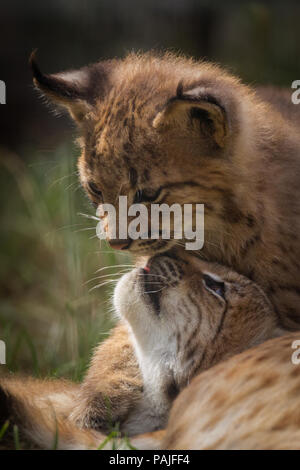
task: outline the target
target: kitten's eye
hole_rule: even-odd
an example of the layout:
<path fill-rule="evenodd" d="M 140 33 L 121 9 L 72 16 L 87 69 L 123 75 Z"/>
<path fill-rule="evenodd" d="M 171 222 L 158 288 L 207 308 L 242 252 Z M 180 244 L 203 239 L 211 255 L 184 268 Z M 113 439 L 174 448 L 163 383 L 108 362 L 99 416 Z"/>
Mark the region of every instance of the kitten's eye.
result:
<path fill-rule="evenodd" d="M 133 203 L 141 203 L 143 200 L 143 191 L 139 189 L 135 194 Z"/>
<path fill-rule="evenodd" d="M 91 193 L 98 199 L 102 201 L 102 193 L 98 188 L 93 182 L 88 182 L 88 187 Z"/>
<path fill-rule="evenodd" d="M 142 189 L 137 190 L 137 191 L 134 198 L 134 203 L 150 202 L 154 202 L 159 196 L 161 192 L 162 188 L 158 188 L 158 190 L 147 189 L 141 190 Z"/>
<path fill-rule="evenodd" d="M 225 286 L 224 282 L 220 280 L 220 281 L 211 276 L 207 274 L 203 274 L 203 282 L 206 289 L 216 294 L 224 299 L 225 299 Z"/>

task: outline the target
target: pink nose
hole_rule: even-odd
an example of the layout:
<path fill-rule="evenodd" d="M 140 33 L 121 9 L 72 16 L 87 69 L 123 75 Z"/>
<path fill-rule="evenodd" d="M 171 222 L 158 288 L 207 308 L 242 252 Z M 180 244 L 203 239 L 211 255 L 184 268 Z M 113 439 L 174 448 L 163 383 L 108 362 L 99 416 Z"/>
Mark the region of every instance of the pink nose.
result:
<path fill-rule="evenodd" d="M 127 240 L 109 240 L 108 242 L 111 247 L 112 248 L 118 250 L 122 250 L 126 249 L 129 244 L 129 240 L 125 239 Z"/>

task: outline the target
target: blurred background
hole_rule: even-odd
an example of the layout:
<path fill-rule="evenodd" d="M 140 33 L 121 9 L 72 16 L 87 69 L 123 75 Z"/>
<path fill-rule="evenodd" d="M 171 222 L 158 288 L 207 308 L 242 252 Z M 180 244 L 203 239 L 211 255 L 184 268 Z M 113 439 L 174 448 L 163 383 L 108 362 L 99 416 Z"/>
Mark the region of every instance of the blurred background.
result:
<path fill-rule="evenodd" d="M 54 0 L 50 2 L 2 0 L 0 10 L 0 79 L 6 82 L 7 104 L 0 106 L 0 179 L 1 213 L 0 252 L 0 338 L 7 343 L 7 370 L 21 371 L 40 376 L 62 376 L 81 379 L 94 346 L 106 337 L 113 322 L 110 311 L 110 298 L 114 282 L 105 282 L 115 279 L 132 262 L 127 255 L 112 253 L 103 241 L 101 246 L 95 235 L 96 221 L 87 217 L 95 214 L 78 184 L 76 170 L 76 157 L 78 150 L 73 143 L 75 131 L 67 117 L 55 117 L 44 105 L 32 88 L 28 59 L 30 52 L 35 48 L 39 48 L 39 62 L 44 72 L 55 72 L 65 69 L 79 67 L 102 58 L 120 57 L 130 50 L 170 49 L 200 58 L 206 58 L 222 64 L 251 84 L 273 84 L 290 87 L 293 80 L 300 79 L 300 1 L 269 1 L 155 0 Z M 113 276 L 98 277 L 109 273 Z"/>

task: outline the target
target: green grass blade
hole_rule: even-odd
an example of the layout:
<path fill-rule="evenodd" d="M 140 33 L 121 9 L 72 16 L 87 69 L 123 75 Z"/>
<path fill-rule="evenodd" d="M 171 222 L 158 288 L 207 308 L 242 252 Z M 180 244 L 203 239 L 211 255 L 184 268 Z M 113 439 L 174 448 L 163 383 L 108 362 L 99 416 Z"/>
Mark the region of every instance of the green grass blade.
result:
<path fill-rule="evenodd" d="M 14 425 L 13 428 L 13 434 L 14 440 L 15 450 L 21 450 L 20 444 L 19 433 L 18 426 Z"/>
<path fill-rule="evenodd" d="M 8 419 L 7 422 L 6 420 L 0 430 L 0 441 L 2 440 L 8 428 L 10 423 L 9 423 Z"/>

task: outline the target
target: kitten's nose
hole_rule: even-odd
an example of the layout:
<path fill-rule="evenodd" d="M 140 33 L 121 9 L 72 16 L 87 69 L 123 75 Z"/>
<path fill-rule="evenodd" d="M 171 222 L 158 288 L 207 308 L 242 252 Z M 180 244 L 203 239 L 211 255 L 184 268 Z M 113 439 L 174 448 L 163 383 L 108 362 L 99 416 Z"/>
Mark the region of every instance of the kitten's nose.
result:
<path fill-rule="evenodd" d="M 114 249 L 119 250 L 124 250 L 129 248 L 130 244 L 130 240 L 126 239 L 118 239 L 114 240 L 108 240 L 109 245 Z"/>

